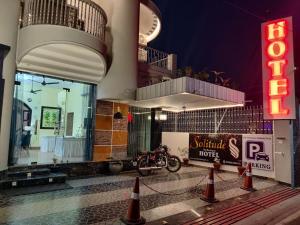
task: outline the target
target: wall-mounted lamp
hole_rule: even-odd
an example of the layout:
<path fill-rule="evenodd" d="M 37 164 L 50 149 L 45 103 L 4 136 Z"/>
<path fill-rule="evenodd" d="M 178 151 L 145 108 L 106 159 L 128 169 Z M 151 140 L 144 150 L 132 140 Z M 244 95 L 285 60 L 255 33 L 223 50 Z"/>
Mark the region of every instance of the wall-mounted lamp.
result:
<path fill-rule="evenodd" d="M 116 119 L 123 119 L 123 116 L 121 112 L 120 111 L 120 106 L 117 107 L 117 111 L 114 115 L 113 118 Z"/>

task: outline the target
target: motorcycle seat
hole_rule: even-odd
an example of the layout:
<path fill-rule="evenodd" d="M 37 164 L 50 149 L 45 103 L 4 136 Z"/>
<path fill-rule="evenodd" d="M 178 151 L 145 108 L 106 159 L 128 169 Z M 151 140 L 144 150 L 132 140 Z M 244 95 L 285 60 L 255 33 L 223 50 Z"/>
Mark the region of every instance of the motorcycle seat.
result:
<path fill-rule="evenodd" d="M 157 149 L 152 152 L 156 153 L 162 153 L 166 152 L 162 149 Z"/>

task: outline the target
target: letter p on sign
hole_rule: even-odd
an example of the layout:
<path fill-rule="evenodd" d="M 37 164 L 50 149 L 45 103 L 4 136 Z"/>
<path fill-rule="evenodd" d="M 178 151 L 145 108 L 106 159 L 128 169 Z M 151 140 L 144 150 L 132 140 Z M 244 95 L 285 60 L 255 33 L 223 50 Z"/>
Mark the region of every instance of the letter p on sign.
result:
<path fill-rule="evenodd" d="M 252 159 L 254 160 L 257 153 L 260 152 L 264 152 L 264 144 L 263 142 L 253 141 L 247 141 L 246 144 L 246 156 L 248 159 Z"/>

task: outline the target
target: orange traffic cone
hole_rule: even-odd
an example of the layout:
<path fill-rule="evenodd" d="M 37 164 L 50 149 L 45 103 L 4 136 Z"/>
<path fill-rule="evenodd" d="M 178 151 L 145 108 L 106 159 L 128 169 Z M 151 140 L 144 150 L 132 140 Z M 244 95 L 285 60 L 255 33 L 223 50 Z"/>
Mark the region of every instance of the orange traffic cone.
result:
<path fill-rule="evenodd" d="M 240 188 L 242 189 L 253 192 L 254 191 L 255 191 L 257 190 L 253 188 L 252 176 L 252 172 L 251 163 L 248 163 L 246 169 L 246 175 L 244 177 L 244 183 L 242 187 Z"/>
<path fill-rule="evenodd" d="M 206 190 L 201 194 L 200 199 L 207 202 L 212 203 L 218 202 L 219 201 L 215 198 L 214 181 L 214 169 L 212 168 L 209 169 L 209 175 Z"/>
<path fill-rule="evenodd" d="M 146 223 L 146 220 L 142 217 L 140 215 L 140 211 L 139 192 L 139 179 L 137 176 L 136 179 L 135 185 L 133 191 L 131 195 L 131 202 L 130 202 L 127 214 L 127 218 L 121 218 L 121 220 L 124 224 L 129 225 L 141 225 Z"/>

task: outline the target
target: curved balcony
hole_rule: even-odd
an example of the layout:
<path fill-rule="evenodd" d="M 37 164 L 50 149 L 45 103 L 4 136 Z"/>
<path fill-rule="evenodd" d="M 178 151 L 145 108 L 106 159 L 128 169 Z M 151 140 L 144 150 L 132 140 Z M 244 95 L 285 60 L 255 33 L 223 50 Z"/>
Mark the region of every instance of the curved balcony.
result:
<path fill-rule="evenodd" d="M 106 14 L 102 8 L 90 0 L 25 0 L 23 7 L 22 17 L 17 59 L 18 69 L 25 71 L 44 74 L 67 79 L 76 80 L 93 83 L 97 83 L 103 78 L 106 73 L 106 59 L 105 32 L 107 21 Z"/>
<path fill-rule="evenodd" d="M 145 45 L 149 42 L 155 39 L 159 34 L 161 30 L 161 16 L 160 12 L 158 8 L 154 3 L 153 1 L 149 0 L 141 0 L 140 11 L 140 15 L 139 30 L 140 28 L 139 35 L 139 43 Z"/>

